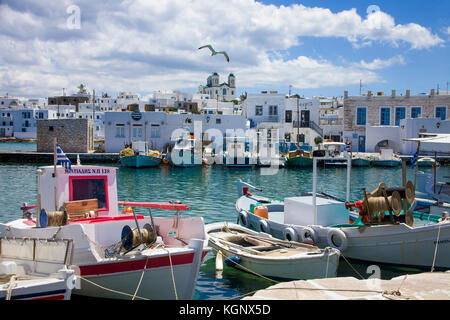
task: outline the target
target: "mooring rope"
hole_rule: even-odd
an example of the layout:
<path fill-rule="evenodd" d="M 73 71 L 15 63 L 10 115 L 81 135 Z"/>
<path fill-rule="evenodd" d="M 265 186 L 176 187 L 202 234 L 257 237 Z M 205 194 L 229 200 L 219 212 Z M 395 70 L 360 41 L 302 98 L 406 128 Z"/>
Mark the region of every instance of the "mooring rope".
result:
<path fill-rule="evenodd" d="M 170 265 L 171 269 L 172 281 L 173 286 L 176 299 L 177 301 L 178 299 L 177 290 L 174 276 L 173 267 L 172 263 L 171 254 L 169 250 L 164 247 L 162 248 L 168 252 L 168 253 Z"/>
<path fill-rule="evenodd" d="M 101 289 L 112 292 L 118 294 L 126 296 L 138 298 L 144 300 L 151 300 L 149 299 L 137 296 L 132 295 L 127 293 L 107 288 L 96 283 L 85 278 L 86 277 L 80 276 L 78 275 L 79 278 Z"/>
<path fill-rule="evenodd" d="M 435 263 L 437 255 L 438 246 L 440 237 L 440 233 L 441 225 L 440 223 L 438 226 L 438 232 L 436 242 L 434 254 L 433 261 L 431 269 L 431 273 L 432 272 L 434 271 Z"/>
<path fill-rule="evenodd" d="M 16 279 L 16 275 L 12 275 L 9 281 L 6 297 L 6 300 L 11 300 L 12 292 L 13 287 Z"/>

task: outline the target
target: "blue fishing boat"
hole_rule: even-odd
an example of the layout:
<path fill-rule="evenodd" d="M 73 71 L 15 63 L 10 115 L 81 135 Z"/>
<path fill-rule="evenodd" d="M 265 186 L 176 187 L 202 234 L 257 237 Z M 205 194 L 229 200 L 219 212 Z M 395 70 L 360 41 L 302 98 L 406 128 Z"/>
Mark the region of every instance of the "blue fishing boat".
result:
<path fill-rule="evenodd" d="M 401 165 L 402 161 L 398 156 L 394 154 L 392 149 L 386 148 L 381 148 L 379 157 L 374 159 L 372 163 L 374 166 L 385 167 L 396 167 L 400 165 Z"/>
<path fill-rule="evenodd" d="M 155 150 L 149 150 L 147 142 L 144 141 L 132 142 L 132 148 L 127 148 L 121 151 L 120 156 L 120 161 L 123 167 L 129 167 L 136 168 L 147 167 L 154 167 L 160 164 L 162 159 L 162 155 L 159 151 Z"/>

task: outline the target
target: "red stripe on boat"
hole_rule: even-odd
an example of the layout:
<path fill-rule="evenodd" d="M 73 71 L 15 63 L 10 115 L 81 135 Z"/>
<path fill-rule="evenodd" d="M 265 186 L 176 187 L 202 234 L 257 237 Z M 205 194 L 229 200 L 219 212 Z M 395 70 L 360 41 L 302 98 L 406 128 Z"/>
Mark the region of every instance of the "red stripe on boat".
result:
<path fill-rule="evenodd" d="M 136 270 L 149 269 L 170 266 L 170 261 L 168 256 L 164 256 L 160 257 L 149 258 L 146 267 L 145 265 L 147 258 L 139 260 L 135 260 L 123 262 L 110 263 L 106 264 L 100 264 L 85 266 L 80 266 L 81 276 L 99 275 L 110 274 L 121 272 L 138 271 Z M 193 263 L 194 253 L 171 255 L 172 265 L 177 265 L 188 264 Z"/>

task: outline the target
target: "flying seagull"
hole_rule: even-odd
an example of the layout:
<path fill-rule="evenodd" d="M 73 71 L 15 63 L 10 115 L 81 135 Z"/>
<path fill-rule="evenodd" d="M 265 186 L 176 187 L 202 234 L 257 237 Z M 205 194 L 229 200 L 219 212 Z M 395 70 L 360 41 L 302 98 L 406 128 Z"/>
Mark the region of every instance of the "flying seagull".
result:
<path fill-rule="evenodd" d="M 228 62 L 229 62 L 229 58 L 226 52 L 224 51 L 216 52 L 211 45 L 204 45 L 206 46 L 202 46 L 198 48 L 199 50 L 204 48 L 208 48 L 210 49 L 212 53 L 211 52 L 211 56 L 213 56 L 217 54 L 223 54 L 225 57 L 227 61 Z"/>

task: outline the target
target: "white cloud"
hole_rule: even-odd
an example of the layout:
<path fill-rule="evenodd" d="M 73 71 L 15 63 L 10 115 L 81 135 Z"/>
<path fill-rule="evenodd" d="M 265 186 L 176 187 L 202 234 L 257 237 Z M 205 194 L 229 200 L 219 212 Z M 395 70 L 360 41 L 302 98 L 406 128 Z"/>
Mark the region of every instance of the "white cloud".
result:
<path fill-rule="evenodd" d="M 250 87 L 261 83 L 274 84 L 292 84 L 299 88 L 312 88 L 353 84 L 364 78 L 366 82 L 383 80 L 372 71 L 392 65 L 404 63 L 399 56 L 385 61 L 377 59 L 369 63 L 363 62 L 339 66 L 329 61 L 303 56 L 294 56 L 290 49 L 301 44 L 301 37 L 334 37 L 348 41 L 356 47 L 372 46 L 379 43 L 397 46 L 404 44 L 413 49 L 427 49 L 441 44 L 443 40 L 426 28 L 417 24 L 396 24 L 394 18 L 384 12 L 376 12 L 362 18 L 354 9 L 333 13 L 330 9 L 316 7 L 312 8 L 297 4 L 286 6 L 267 5 L 251 0 L 219 1 L 168 0 L 162 1 L 130 0 L 104 3 L 80 0 L 76 3 L 81 9 L 81 30 L 69 30 L 65 28 L 68 15 L 65 10 L 72 2 L 68 1 L 3 1 L 0 7 L 0 19 L 3 23 L 0 33 L 0 40 L 4 45 L 0 53 L 0 68 L 1 90 L 19 95 L 49 95 L 61 92 L 62 88 L 75 88 L 81 81 L 98 90 L 113 91 L 126 90 L 144 92 L 161 89 L 196 88 L 211 71 L 223 73 L 232 72 L 237 75 L 238 84 Z M 217 50 L 226 50 L 232 61 L 228 64 L 222 56 L 210 57 L 207 50 L 197 50 L 198 46 L 211 43 Z"/>
<path fill-rule="evenodd" d="M 361 67 L 361 68 L 369 70 L 375 70 L 384 69 L 389 67 L 393 65 L 405 65 L 405 60 L 402 55 L 398 55 L 386 60 L 380 59 L 375 59 L 371 62 L 367 62 L 363 61 L 363 60 L 356 64 L 353 64 L 353 66 Z"/>

